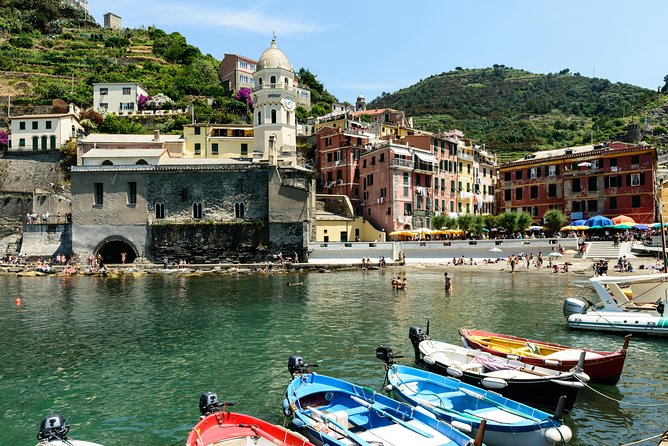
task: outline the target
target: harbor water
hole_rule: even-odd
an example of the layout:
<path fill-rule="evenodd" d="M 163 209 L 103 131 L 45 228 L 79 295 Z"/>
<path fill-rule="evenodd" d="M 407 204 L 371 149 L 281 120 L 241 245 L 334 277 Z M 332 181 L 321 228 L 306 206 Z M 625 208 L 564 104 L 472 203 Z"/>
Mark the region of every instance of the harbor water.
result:
<path fill-rule="evenodd" d="M 235 401 L 234 410 L 282 424 L 281 401 L 289 377 L 286 366 L 289 355 L 300 354 L 306 362 L 319 364 L 317 371 L 380 390 L 384 367 L 373 355 L 378 344 L 388 345 L 406 357 L 400 362 L 411 365 L 414 356 L 408 337 L 409 326 L 430 323 L 432 338 L 459 344 L 458 328 L 469 327 L 602 350 L 615 350 L 623 344 L 623 336 L 568 330 L 561 312 L 564 298 L 592 294 L 585 286 L 586 276 L 569 274 L 486 273 L 452 271 L 454 290 L 449 296 L 443 292 L 443 272 L 436 269 L 406 269 L 408 288 L 395 292 L 389 282 L 397 270 L 194 277 L 172 274 L 113 278 L 91 277 L 0 277 L 0 326 L 2 330 L 0 357 L 0 445 L 33 446 L 41 418 L 55 411 L 70 419 L 72 438 L 97 442 L 107 446 L 144 445 L 184 445 L 189 429 L 198 421 L 198 394 L 210 390 L 217 391 L 222 401 Z M 668 339 L 633 338 L 624 372 L 617 386 L 599 386 L 581 391 L 573 411 L 564 420 L 574 431 L 573 445 L 619 445 L 655 435 L 668 429 L 667 355 Z"/>

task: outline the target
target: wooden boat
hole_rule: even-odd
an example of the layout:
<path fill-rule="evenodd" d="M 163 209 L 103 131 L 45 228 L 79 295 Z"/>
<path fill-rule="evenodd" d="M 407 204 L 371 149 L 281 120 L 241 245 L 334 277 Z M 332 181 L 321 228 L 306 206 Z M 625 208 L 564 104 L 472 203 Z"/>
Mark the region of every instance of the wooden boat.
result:
<path fill-rule="evenodd" d="M 634 333 L 658 336 L 668 336 L 668 317 L 664 317 L 664 312 L 668 304 L 668 273 L 657 274 L 625 276 L 600 276 L 589 279 L 590 283 L 597 295 L 599 302 L 595 303 L 586 299 L 566 298 L 563 307 L 563 313 L 566 318 L 568 326 L 572 328 L 605 331 L 623 333 Z"/>
<path fill-rule="evenodd" d="M 577 369 L 567 372 L 563 372 L 523 363 L 516 360 L 498 357 L 482 351 L 469 349 L 448 343 L 430 340 L 428 335 L 418 327 L 411 327 L 409 335 L 415 351 L 415 361 L 422 367 L 445 376 L 451 376 L 481 388 L 493 390 L 510 399 L 522 402 L 533 407 L 542 407 L 554 410 L 558 407 L 561 396 L 566 396 L 564 410 L 570 411 L 573 407 L 577 397 L 578 390 L 584 387 L 589 378 L 585 373 Z"/>
<path fill-rule="evenodd" d="M 319 445 L 338 446 L 356 445 L 361 446 L 427 446 L 447 445 L 452 446 L 481 445 L 483 432 L 474 440 L 450 425 L 438 420 L 424 408 L 417 408 L 375 392 L 371 389 L 310 371 L 311 365 L 305 364 L 300 356 L 291 356 L 288 365 L 292 378 L 286 389 L 286 397 L 283 403 L 284 415 L 293 417 L 292 423 L 304 431 L 311 441 Z"/>
<path fill-rule="evenodd" d="M 631 336 L 627 335 L 622 348 L 616 351 L 601 351 L 577 348 L 501 334 L 493 333 L 477 330 L 463 329 L 459 331 L 464 345 L 470 348 L 484 351 L 497 356 L 518 360 L 527 364 L 536 365 L 560 371 L 569 371 L 577 366 L 581 353 L 585 352 L 583 367 L 584 372 L 589 376 L 592 382 L 614 385 L 618 382 L 623 369 Z"/>
<path fill-rule="evenodd" d="M 200 395 L 200 410 L 203 416 L 191 431 L 186 441 L 186 446 L 283 446 L 313 446 L 307 439 L 298 433 L 248 415 L 233 413 L 226 410 L 233 403 L 220 403 L 217 395 L 212 392 L 207 392 Z"/>
<path fill-rule="evenodd" d="M 571 429 L 560 421 L 561 413 L 552 415 L 504 397 L 494 392 L 485 390 L 462 382 L 456 379 L 440 375 L 423 370 L 394 363 L 394 356 L 390 347 L 377 347 L 376 356 L 385 362 L 387 382 L 398 397 L 416 407 L 423 407 L 435 414 L 437 418 L 450 424 L 465 433 L 474 436 L 483 424 L 485 431 L 485 443 L 490 446 L 541 446 L 564 445 L 572 438 Z"/>
<path fill-rule="evenodd" d="M 49 415 L 42 420 L 40 424 L 40 430 L 36 437 L 39 441 L 38 446 L 100 446 L 99 444 L 80 440 L 69 439 L 67 435 L 69 432 L 70 426 L 60 414 L 55 413 Z"/>

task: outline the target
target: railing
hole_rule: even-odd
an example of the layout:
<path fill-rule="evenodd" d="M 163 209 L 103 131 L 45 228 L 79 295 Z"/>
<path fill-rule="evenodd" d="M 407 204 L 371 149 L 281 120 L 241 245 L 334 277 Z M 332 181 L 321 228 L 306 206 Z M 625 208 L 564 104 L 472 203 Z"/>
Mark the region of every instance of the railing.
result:
<path fill-rule="evenodd" d="M 433 172 L 434 170 L 433 164 L 427 163 L 418 162 L 415 166 L 415 169 L 418 170 Z"/>
<path fill-rule="evenodd" d="M 414 162 L 411 160 L 406 160 L 398 158 L 393 158 L 391 164 L 393 166 L 397 166 L 404 167 L 412 169 L 414 168 Z"/>
<path fill-rule="evenodd" d="M 265 89 L 279 89 L 289 91 L 294 91 L 296 92 L 300 90 L 299 88 L 292 86 L 287 86 L 283 84 L 275 83 L 276 84 L 267 83 L 269 84 L 265 84 L 259 85 L 257 86 L 252 89 L 253 92 L 259 91 Z"/>

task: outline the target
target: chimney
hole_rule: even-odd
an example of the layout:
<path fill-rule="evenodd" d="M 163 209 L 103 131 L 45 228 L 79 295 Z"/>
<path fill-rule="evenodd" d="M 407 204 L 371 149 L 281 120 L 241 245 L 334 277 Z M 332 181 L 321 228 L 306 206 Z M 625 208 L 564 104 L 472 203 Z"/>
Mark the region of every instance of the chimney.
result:
<path fill-rule="evenodd" d="M 160 139 L 160 131 L 156 129 L 155 131 L 154 129 L 154 133 L 153 140 L 155 141 L 159 141 Z"/>

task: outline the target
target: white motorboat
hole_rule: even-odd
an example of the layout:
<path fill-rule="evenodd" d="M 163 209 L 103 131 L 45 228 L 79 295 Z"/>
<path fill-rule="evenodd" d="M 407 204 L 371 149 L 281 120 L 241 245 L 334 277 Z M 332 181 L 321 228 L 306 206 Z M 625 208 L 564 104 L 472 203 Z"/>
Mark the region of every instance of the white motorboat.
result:
<path fill-rule="evenodd" d="M 49 415 L 42 420 L 40 424 L 40 430 L 37 436 L 39 442 L 37 446 L 102 446 L 100 444 L 79 440 L 72 440 L 67 437 L 70 427 L 66 420 L 60 415 L 55 413 Z"/>
<path fill-rule="evenodd" d="M 627 276 L 600 276 L 591 278 L 590 283 L 599 298 L 599 303 L 592 302 L 587 299 L 567 298 L 563 306 L 563 312 L 568 324 L 572 328 L 628 333 L 634 333 L 653 335 L 668 335 L 668 318 L 664 317 L 664 311 L 668 303 L 668 273 Z"/>

